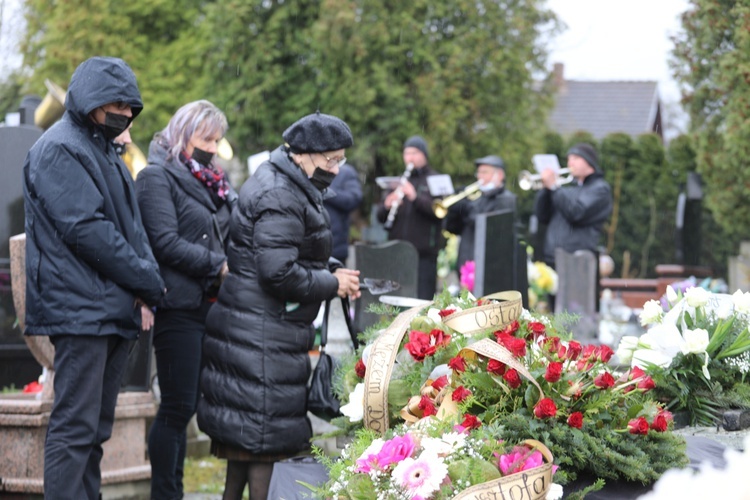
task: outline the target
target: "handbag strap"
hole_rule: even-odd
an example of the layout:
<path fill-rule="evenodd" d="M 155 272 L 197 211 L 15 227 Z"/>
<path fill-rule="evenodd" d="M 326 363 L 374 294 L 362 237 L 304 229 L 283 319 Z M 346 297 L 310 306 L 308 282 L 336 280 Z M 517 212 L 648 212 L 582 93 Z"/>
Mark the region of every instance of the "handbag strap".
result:
<path fill-rule="evenodd" d="M 355 350 L 359 347 L 359 344 L 356 333 L 351 322 L 349 311 L 350 310 L 348 297 L 341 298 L 341 302 L 343 310 L 343 314 L 347 328 Z M 320 345 L 320 351 L 324 352 L 327 342 L 330 307 L 331 299 L 325 301 L 325 305 L 323 321 L 321 326 Z"/>

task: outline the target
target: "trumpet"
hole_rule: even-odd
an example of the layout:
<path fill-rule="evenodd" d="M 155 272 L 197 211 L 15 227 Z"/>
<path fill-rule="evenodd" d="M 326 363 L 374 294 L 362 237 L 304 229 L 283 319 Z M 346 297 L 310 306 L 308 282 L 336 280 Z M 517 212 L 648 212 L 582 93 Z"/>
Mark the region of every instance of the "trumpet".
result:
<path fill-rule="evenodd" d="M 397 200 L 392 204 L 385 222 L 384 227 L 389 230 L 392 228 L 399 208 L 403 200 L 404 195 L 403 190 L 403 186 L 408 180 L 414 168 L 414 163 L 407 163 L 405 172 L 404 172 L 399 180 L 399 184 L 395 191 L 397 194 Z"/>
<path fill-rule="evenodd" d="M 480 190 L 481 185 L 480 181 L 477 181 L 467 186 L 460 192 L 446 197 L 442 199 L 433 200 L 432 208 L 434 213 L 437 218 L 441 219 L 445 218 L 450 207 L 465 198 L 472 200 L 478 199 L 482 194 Z"/>
<path fill-rule="evenodd" d="M 518 184 L 520 189 L 524 191 L 533 190 L 541 190 L 544 186 L 541 180 L 541 174 L 537 173 L 533 174 L 527 170 L 523 170 L 519 174 Z M 565 168 L 558 171 L 557 184 L 559 186 L 570 183 L 574 180 L 573 176 L 569 174 L 569 169 Z"/>

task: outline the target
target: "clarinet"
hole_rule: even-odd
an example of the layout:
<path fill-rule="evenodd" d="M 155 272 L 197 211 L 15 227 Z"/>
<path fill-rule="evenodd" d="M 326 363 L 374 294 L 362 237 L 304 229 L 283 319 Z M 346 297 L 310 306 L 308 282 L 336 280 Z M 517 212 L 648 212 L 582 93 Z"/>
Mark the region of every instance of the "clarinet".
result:
<path fill-rule="evenodd" d="M 390 230 L 392 227 L 399 208 L 402 202 L 404 195 L 403 190 L 403 186 L 408 180 L 414 167 L 413 163 L 407 163 L 405 171 L 400 178 L 398 186 L 396 189 L 397 196 L 397 200 L 393 203 L 391 207 L 384 225 L 385 229 Z"/>

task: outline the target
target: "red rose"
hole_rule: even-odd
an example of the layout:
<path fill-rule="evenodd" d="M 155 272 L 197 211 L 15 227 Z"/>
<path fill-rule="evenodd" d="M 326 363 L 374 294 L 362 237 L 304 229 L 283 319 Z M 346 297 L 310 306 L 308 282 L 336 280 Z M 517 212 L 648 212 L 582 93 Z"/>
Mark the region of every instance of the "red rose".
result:
<path fill-rule="evenodd" d="M 457 311 L 458 310 L 454 307 L 449 307 L 451 308 L 444 309 L 439 311 L 438 313 L 441 318 L 444 318 L 451 315 Z"/>
<path fill-rule="evenodd" d="M 643 376 L 647 373 L 638 366 L 634 366 L 630 371 L 628 380 L 634 380 Z"/>
<path fill-rule="evenodd" d="M 576 364 L 576 369 L 581 372 L 590 370 L 594 365 L 594 363 L 590 361 L 586 358 L 583 357 L 577 361 Z"/>
<path fill-rule="evenodd" d="M 448 345 L 450 341 L 451 337 L 450 335 L 446 333 L 439 329 L 433 329 L 430 333 L 430 337 L 434 338 L 434 344 L 436 347 L 440 347 Z"/>
<path fill-rule="evenodd" d="M 450 359 L 448 363 L 449 368 L 457 372 L 461 373 L 466 370 L 466 363 L 463 357 L 459 356 Z"/>
<path fill-rule="evenodd" d="M 550 362 L 547 367 L 544 375 L 544 379 L 550 383 L 554 383 L 560 380 L 563 366 L 561 362 Z"/>
<path fill-rule="evenodd" d="M 638 389 L 642 389 L 647 391 L 655 388 L 655 383 L 651 377 L 649 376 L 644 376 L 638 381 L 637 386 Z"/>
<path fill-rule="evenodd" d="M 487 371 L 493 374 L 502 376 L 506 370 L 506 365 L 503 363 L 494 359 L 489 359 L 487 366 Z"/>
<path fill-rule="evenodd" d="M 364 378 L 366 373 L 366 367 L 362 359 L 359 359 L 355 365 L 355 371 L 356 375 L 360 378 Z"/>
<path fill-rule="evenodd" d="M 452 400 L 460 403 L 464 401 L 468 397 L 472 394 L 470 390 L 467 389 L 462 386 L 457 387 L 452 394 Z"/>
<path fill-rule="evenodd" d="M 567 422 L 569 426 L 579 429 L 581 429 L 583 424 L 583 414 L 580 412 L 574 412 L 568 417 Z"/>
<path fill-rule="evenodd" d="M 446 375 L 443 375 L 436 380 L 432 382 L 432 387 L 437 391 L 439 391 L 443 389 L 448 383 L 448 379 Z"/>
<path fill-rule="evenodd" d="M 515 369 L 509 369 L 502 375 L 503 379 L 507 382 L 509 386 L 513 389 L 520 387 L 521 383 L 520 377 Z"/>
<path fill-rule="evenodd" d="M 532 334 L 533 338 L 536 339 L 541 336 L 545 333 L 546 329 L 544 324 L 540 322 L 531 322 L 527 324 L 527 331 Z"/>
<path fill-rule="evenodd" d="M 506 333 L 510 335 L 516 334 L 515 333 L 519 330 L 520 326 L 520 325 L 518 321 L 514 321 L 508 325 L 502 330 L 500 332 L 496 332 L 496 334 L 499 333 Z"/>
<path fill-rule="evenodd" d="M 459 425 L 465 429 L 478 429 L 483 424 L 478 420 L 476 416 L 469 414 L 465 414 L 463 422 Z"/>
<path fill-rule="evenodd" d="M 545 337 L 540 340 L 540 344 L 543 349 L 551 354 L 555 354 L 558 353 L 560 346 L 560 339 L 557 337 Z"/>
<path fill-rule="evenodd" d="M 579 356 L 580 356 L 582 352 L 582 348 L 581 344 L 575 341 L 570 341 L 568 344 L 567 355 L 567 359 L 572 360 L 577 360 Z"/>
<path fill-rule="evenodd" d="M 540 400 L 534 408 L 534 414 L 537 418 L 542 419 L 554 417 L 557 413 L 557 409 L 555 404 L 553 400 L 549 398 L 544 398 Z"/>
<path fill-rule="evenodd" d="M 597 350 L 597 346 L 596 346 L 589 344 L 584 347 L 581 355 L 581 359 L 584 360 L 588 361 L 589 360 L 593 357 L 595 357 Z"/>
<path fill-rule="evenodd" d="M 420 331 L 412 330 L 409 334 L 409 341 L 405 346 L 405 347 L 415 360 L 419 362 L 423 361 L 428 356 L 432 356 L 437 350 L 436 346 L 431 344 L 431 335 Z"/>
<path fill-rule="evenodd" d="M 668 421 L 665 415 L 661 414 L 657 414 L 652 423 L 650 428 L 657 432 L 665 432 L 668 427 Z"/>
<path fill-rule="evenodd" d="M 615 383 L 614 377 L 608 372 L 604 372 L 596 377 L 594 381 L 595 386 L 601 389 L 607 389 L 613 387 Z"/>
<path fill-rule="evenodd" d="M 429 416 L 436 415 L 437 411 L 433 402 L 427 395 L 423 395 L 417 407 L 423 411 L 423 417 L 427 417 Z"/>
<path fill-rule="evenodd" d="M 643 417 L 639 417 L 629 421 L 628 425 L 628 429 L 629 433 L 639 435 L 645 435 L 648 433 L 649 427 L 648 421 Z"/>
<path fill-rule="evenodd" d="M 614 354 L 614 352 L 609 346 L 605 345 L 600 345 L 597 350 L 596 355 L 599 360 L 605 363 L 609 362 L 609 361 Z"/>
<path fill-rule="evenodd" d="M 516 357 L 520 358 L 526 356 L 526 341 L 512 336 L 506 333 L 502 333 L 498 334 L 496 332 L 495 336 L 498 343 L 503 346 L 507 349 Z"/>

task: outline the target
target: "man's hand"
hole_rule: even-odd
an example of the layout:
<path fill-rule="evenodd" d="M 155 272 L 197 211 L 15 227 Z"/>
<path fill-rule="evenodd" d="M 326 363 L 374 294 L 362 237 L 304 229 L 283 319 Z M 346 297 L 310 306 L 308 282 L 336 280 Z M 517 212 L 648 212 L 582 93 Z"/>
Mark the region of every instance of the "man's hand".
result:
<path fill-rule="evenodd" d="M 546 189 L 554 190 L 558 187 L 557 182 L 557 173 L 551 169 L 544 169 L 540 174 L 540 178 L 542 183 Z"/>
<path fill-rule="evenodd" d="M 154 314 L 150 308 L 144 304 L 141 307 L 142 326 L 141 327 L 143 331 L 147 331 L 151 329 L 154 325 Z"/>

